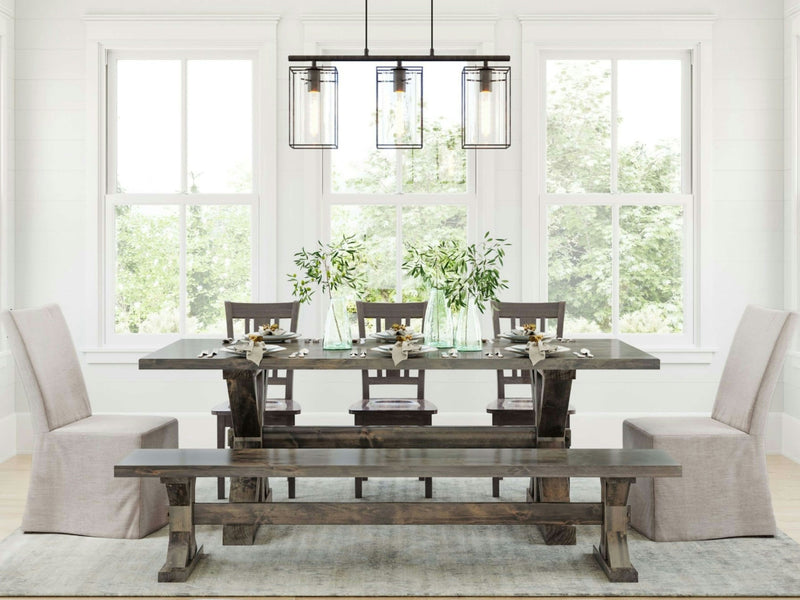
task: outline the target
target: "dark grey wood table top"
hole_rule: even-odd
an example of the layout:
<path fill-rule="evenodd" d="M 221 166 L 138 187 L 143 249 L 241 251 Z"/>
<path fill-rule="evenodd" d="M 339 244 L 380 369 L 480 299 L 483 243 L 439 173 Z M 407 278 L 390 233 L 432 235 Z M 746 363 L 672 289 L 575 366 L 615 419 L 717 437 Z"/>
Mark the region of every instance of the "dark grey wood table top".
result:
<path fill-rule="evenodd" d="M 371 369 L 479 370 L 530 369 L 532 364 L 527 357 L 513 353 L 507 349 L 513 342 L 493 340 L 485 343 L 482 352 L 460 352 L 457 358 L 443 358 L 441 350 L 410 358 L 395 367 L 390 357 L 372 350 L 383 343 L 369 340 L 364 344 L 356 344 L 353 349 L 367 354 L 366 358 L 350 357 L 350 350 L 324 351 L 321 343 L 290 342 L 279 344 L 284 350 L 264 355 L 259 368 L 266 369 L 308 369 L 312 370 Z M 536 365 L 536 370 L 606 370 L 629 369 L 660 369 L 660 362 L 658 358 L 618 339 L 577 339 L 573 341 L 558 343 L 571 351 L 551 355 Z M 256 370 L 256 365 L 244 358 L 222 352 L 222 339 L 181 339 L 139 359 L 139 369 Z M 571 352 L 587 347 L 595 358 L 580 358 Z M 306 347 L 309 352 L 304 358 L 290 358 L 289 354 Z M 217 355 L 210 358 L 198 358 L 200 352 L 216 349 Z M 485 355 L 498 351 L 503 354 L 502 358 Z"/>

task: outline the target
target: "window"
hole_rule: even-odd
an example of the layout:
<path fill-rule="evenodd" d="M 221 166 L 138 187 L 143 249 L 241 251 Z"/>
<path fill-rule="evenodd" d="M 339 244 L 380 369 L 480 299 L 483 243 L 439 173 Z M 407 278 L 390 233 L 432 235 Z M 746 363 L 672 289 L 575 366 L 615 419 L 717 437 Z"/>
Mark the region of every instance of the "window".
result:
<path fill-rule="evenodd" d="M 179 56 L 174 54 L 111 52 L 108 65 L 106 236 L 106 338 L 120 342 L 132 338 L 140 342 L 145 335 L 218 333 L 224 331 L 224 300 L 250 301 L 254 284 L 254 228 L 257 199 L 254 181 L 254 60 L 250 54 L 231 52 L 224 54 L 195 53 Z"/>
<path fill-rule="evenodd" d="M 549 300 L 568 300 L 566 329 L 571 333 L 610 334 L 644 334 L 677 338 L 691 333 L 691 248 L 694 199 L 691 187 L 691 69 L 689 52 L 667 52 L 543 54 L 545 157 L 543 189 L 543 233 L 546 237 L 546 283 Z"/>
<path fill-rule="evenodd" d="M 469 208 L 474 202 L 474 186 L 470 179 L 472 168 L 467 151 L 461 148 L 460 117 L 460 77 L 463 63 L 425 63 L 423 67 L 424 93 L 423 148 L 419 150 L 378 150 L 375 146 L 375 68 L 378 63 L 339 63 L 340 90 L 340 141 L 339 148 L 328 153 L 327 170 L 324 199 L 329 219 L 329 239 L 337 239 L 344 235 L 355 235 L 366 244 L 367 301 L 413 301 L 427 299 L 426 291 L 419 288 L 419 283 L 406 277 L 401 268 L 406 243 L 421 246 L 447 239 L 466 240 Z"/>

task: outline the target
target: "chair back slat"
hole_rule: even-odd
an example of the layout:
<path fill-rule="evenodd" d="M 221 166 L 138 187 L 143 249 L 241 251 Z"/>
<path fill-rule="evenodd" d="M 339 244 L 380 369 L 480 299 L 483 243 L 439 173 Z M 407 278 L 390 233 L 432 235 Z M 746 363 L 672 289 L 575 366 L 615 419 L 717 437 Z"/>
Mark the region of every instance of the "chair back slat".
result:
<path fill-rule="evenodd" d="M 296 333 L 298 324 L 300 303 L 298 301 L 277 303 L 246 303 L 225 301 L 227 334 L 229 338 L 234 338 L 235 321 L 243 322 L 244 334 L 258 331 L 261 325 L 270 324 L 276 324 Z M 271 386 L 282 386 L 284 390 L 283 399 L 293 399 L 293 370 L 282 371 L 276 370 L 269 370 L 267 382 Z"/>
<path fill-rule="evenodd" d="M 537 323 L 537 331 L 546 332 L 547 319 L 556 319 L 556 337 L 563 337 L 563 332 L 566 304 L 563 300 L 559 302 L 528 303 L 522 302 L 493 302 L 492 307 L 492 317 L 493 329 L 495 338 L 501 333 L 529 323 Z M 526 370 L 513 370 L 509 371 L 497 370 L 498 399 L 506 399 L 506 385 L 531 383 L 531 372 Z"/>
<path fill-rule="evenodd" d="M 364 338 L 373 331 L 368 331 L 368 322 L 374 322 L 374 332 L 389 330 L 394 323 L 401 323 L 407 326 L 412 325 L 412 320 L 423 320 L 428 302 L 386 303 L 374 303 L 357 301 L 356 306 L 359 337 Z M 370 399 L 370 387 L 380 385 L 412 385 L 416 387 L 416 399 L 424 399 L 424 370 L 415 371 L 406 369 L 398 370 L 362 370 L 362 395 L 364 399 Z"/>

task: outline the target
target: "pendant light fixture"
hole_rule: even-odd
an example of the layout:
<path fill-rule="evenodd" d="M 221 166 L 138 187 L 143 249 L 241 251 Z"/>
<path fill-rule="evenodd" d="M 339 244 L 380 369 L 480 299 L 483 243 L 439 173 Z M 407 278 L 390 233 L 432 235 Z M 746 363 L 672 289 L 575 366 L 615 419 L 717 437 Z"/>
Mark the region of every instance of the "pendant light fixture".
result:
<path fill-rule="evenodd" d="M 399 60 L 396 67 L 384 67 L 380 66 L 376 68 L 376 147 L 380 149 L 419 149 L 423 147 L 422 67 L 404 67 Z"/>
<path fill-rule="evenodd" d="M 433 0 L 430 12 L 430 53 L 426 55 L 370 55 L 368 45 L 368 0 L 365 0 L 365 45 L 363 55 L 289 55 L 288 62 L 311 62 L 311 67 L 290 67 L 290 93 L 289 104 L 290 147 L 295 148 L 338 148 L 338 74 L 335 67 L 318 67 L 316 62 L 379 62 L 396 63 L 393 67 L 379 66 L 376 70 L 376 148 L 423 148 L 423 68 L 418 66 L 407 66 L 402 63 L 445 61 L 479 63 L 483 66 L 466 66 L 462 72 L 462 148 L 508 148 L 510 144 L 510 120 L 509 67 L 488 66 L 490 62 L 510 62 L 509 55 L 436 55 L 433 46 Z"/>
<path fill-rule="evenodd" d="M 462 72 L 462 148 L 495 148 L 504 149 L 510 147 L 510 120 L 509 67 L 491 67 L 486 62 L 482 67 L 466 66 Z"/>
<path fill-rule="evenodd" d="M 292 148 L 301 148 L 334 149 L 338 147 L 338 70 L 334 67 L 318 67 L 313 60 L 311 67 L 290 67 L 289 90 L 289 143 Z"/>

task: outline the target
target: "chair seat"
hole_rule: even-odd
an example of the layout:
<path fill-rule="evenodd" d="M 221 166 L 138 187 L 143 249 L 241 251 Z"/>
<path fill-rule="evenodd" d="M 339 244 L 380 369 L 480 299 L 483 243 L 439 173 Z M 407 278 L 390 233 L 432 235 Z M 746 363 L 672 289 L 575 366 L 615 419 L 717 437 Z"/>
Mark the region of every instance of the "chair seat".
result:
<path fill-rule="evenodd" d="M 519 398 L 499 398 L 488 404 L 486 409 L 489 413 L 514 411 L 525 412 L 533 411 L 533 404 L 531 398 L 525 397 Z M 570 407 L 567 413 L 571 415 L 576 413 L 575 409 Z"/>
<path fill-rule="evenodd" d="M 625 420 L 625 426 L 637 432 L 639 438 L 681 438 L 676 441 L 678 445 L 682 444 L 682 440 L 689 438 L 712 436 L 730 436 L 742 438 L 749 438 L 748 434 L 736 428 L 709 417 L 695 417 L 678 416 L 674 417 L 644 417 Z M 666 439 L 664 443 L 670 443 Z"/>
<path fill-rule="evenodd" d="M 51 532 L 114 538 L 142 538 L 167 523 L 167 498 L 163 486 L 151 486 L 143 480 L 132 485 L 113 477 L 113 466 L 132 451 L 141 448 L 178 448 L 178 422 L 175 418 L 139 415 L 93 415 L 36 437 L 31 478 L 22 529 L 26 532 Z"/>
<path fill-rule="evenodd" d="M 297 415 L 301 413 L 301 407 L 299 403 L 293 400 L 287 400 L 276 398 L 267 398 L 265 402 L 265 414 L 269 412 L 279 412 Z M 231 416 L 231 411 L 229 402 L 225 402 L 214 406 L 211 410 L 211 414 L 217 416 Z"/>
<path fill-rule="evenodd" d="M 365 399 L 350 406 L 349 411 L 350 414 L 355 414 L 367 412 L 409 412 L 435 414 L 438 412 L 438 408 L 433 403 L 423 399 L 421 400 L 409 398 L 380 398 L 378 399 Z"/>
<path fill-rule="evenodd" d="M 677 417 L 645 417 L 626 420 L 623 425 L 623 448 L 663 449 L 684 466 L 682 476 L 666 486 L 662 480 L 639 479 L 630 491 L 631 523 L 634 528 L 655 541 L 687 541 L 731 537 L 776 534 L 764 460 L 763 442 L 756 437 L 709 417 Z"/>

